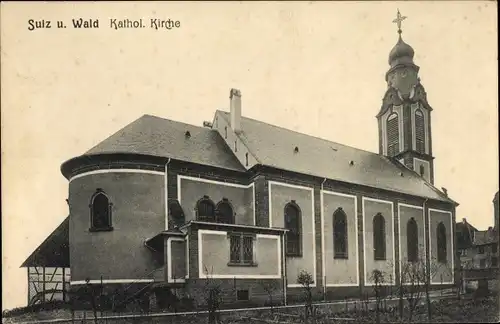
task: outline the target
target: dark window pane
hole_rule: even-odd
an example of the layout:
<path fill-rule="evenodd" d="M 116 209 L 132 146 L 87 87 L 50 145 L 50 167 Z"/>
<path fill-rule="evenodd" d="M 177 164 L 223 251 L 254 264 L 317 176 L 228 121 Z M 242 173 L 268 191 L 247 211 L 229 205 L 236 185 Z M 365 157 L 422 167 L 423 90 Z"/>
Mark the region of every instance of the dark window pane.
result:
<path fill-rule="evenodd" d="M 207 221 L 212 222 L 210 221 L 215 221 L 215 207 L 212 201 L 208 199 L 203 199 L 199 201 L 197 205 L 197 209 L 198 219 L 202 221 Z"/>
<path fill-rule="evenodd" d="M 233 263 L 240 263 L 241 261 L 241 237 L 236 235 L 232 235 L 231 237 L 230 235 L 230 262 Z"/>
<path fill-rule="evenodd" d="M 347 236 L 347 221 L 346 216 L 343 212 L 339 210 L 334 215 L 334 258 L 347 258 L 348 255 L 347 250 L 348 245 Z"/>
<path fill-rule="evenodd" d="M 218 216 L 218 222 L 231 224 L 234 223 L 233 210 L 231 206 L 228 202 L 222 202 L 217 205 Z"/>
<path fill-rule="evenodd" d="M 416 262 L 418 259 L 418 227 L 416 222 L 413 218 L 408 221 L 407 228 L 407 245 L 408 261 L 411 262 Z"/>
<path fill-rule="evenodd" d="M 105 194 L 99 193 L 93 198 L 92 211 L 92 226 L 95 228 L 101 228 L 110 227 L 109 202 L 109 201 Z"/>
<path fill-rule="evenodd" d="M 299 208 L 293 203 L 286 204 L 284 218 L 285 224 L 285 228 L 290 231 L 287 233 L 286 248 L 286 253 L 289 255 L 298 255 L 302 252 L 300 250 L 301 244 L 301 217 Z"/>
<path fill-rule="evenodd" d="M 425 153 L 425 129 L 424 118 L 423 113 L 419 110 L 417 110 L 415 114 L 415 129 L 416 135 L 415 133 L 416 143 L 416 151 L 420 153 Z"/>
<path fill-rule="evenodd" d="M 446 263 L 447 261 L 447 244 L 446 233 L 446 229 L 443 223 L 442 222 L 438 224 L 437 229 L 437 247 L 438 251 L 437 256 L 438 262 L 442 263 Z"/>
<path fill-rule="evenodd" d="M 253 261 L 253 238 L 244 236 L 243 239 L 243 262 L 246 263 L 252 263 Z"/>
<path fill-rule="evenodd" d="M 385 219 L 381 214 L 377 214 L 373 220 L 373 234 L 374 256 L 374 260 L 385 260 L 386 256 L 385 228 Z"/>

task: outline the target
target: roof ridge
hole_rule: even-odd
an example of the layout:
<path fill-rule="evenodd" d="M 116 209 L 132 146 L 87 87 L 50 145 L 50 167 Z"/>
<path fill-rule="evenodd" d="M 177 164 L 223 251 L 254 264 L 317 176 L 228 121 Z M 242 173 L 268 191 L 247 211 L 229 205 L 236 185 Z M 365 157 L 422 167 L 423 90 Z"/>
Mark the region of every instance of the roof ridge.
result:
<path fill-rule="evenodd" d="M 258 164 L 262 164 L 262 162 L 253 151 L 248 143 L 247 139 L 246 141 L 246 136 L 244 136 L 244 129 L 243 132 L 237 133 L 236 135 L 243 143 L 247 149 L 253 157 L 258 163 Z M 227 112 L 217 109 L 215 113 L 216 116 L 219 113 L 225 120 L 225 121 L 229 123 L 230 122 L 226 119 L 225 114 Z"/>
<path fill-rule="evenodd" d="M 304 133 L 290 129 L 263 121 L 255 119 L 248 117 L 242 116 L 242 118 L 263 124 L 289 132 L 321 140 L 328 143 L 338 145 L 344 147 L 353 149 L 361 151 L 382 157 L 384 156 L 381 154 L 352 146 L 344 144 L 343 144 L 333 141 L 317 136 Z M 224 114 L 229 114 L 229 112 L 221 110 L 216 110 L 221 112 Z"/>

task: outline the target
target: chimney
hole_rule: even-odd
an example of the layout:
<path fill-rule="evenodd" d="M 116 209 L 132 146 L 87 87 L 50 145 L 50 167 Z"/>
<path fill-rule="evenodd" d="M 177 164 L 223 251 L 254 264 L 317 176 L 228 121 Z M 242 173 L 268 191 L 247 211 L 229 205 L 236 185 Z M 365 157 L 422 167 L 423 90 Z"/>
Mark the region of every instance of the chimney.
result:
<path fill-rule="evenodd" d="M 230 92 L 230 125 L 234 132 L 237 133 L 241 131 L 241 94 L 240 90 L 232 88 Z"/>
<path fill-rule="evenodd" d="M 446 188 L 442 187 L 441 187 L 446 197 L 448 197 L 448 193 Z"/>
<path fill-rule="evenodd" d="M 466 218 L 463 218 L 462 221 L 465 225 L 467 223 Z"/>

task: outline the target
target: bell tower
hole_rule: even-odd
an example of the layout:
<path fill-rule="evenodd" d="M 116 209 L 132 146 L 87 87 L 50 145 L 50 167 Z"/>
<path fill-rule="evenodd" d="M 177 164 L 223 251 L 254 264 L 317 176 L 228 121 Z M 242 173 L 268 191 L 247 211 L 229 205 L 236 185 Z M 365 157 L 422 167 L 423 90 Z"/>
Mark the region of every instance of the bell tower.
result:
<path fill-rule="evenodd" d="M 413 63 L 414 53 L 413 48 L 402 40 L 401 22 L 407 18 L 401 15 L 398 9 L 396 20 L 392 21 L 398 25 L 398 41 L 389 54 L 389 69 L 386 73 L 385 78 L 387 85 L 387 89 L 382 101 L 382 106 L 377 116 L 379 132 L 379 153 L 393 159 L 397 160 L 408 168 L 414 171 L 432 184 L 434 183 L 434 175 L 431 133 L 431 108 L 427 101 L 426 93 L 418 75 L 419 67 Z"/>

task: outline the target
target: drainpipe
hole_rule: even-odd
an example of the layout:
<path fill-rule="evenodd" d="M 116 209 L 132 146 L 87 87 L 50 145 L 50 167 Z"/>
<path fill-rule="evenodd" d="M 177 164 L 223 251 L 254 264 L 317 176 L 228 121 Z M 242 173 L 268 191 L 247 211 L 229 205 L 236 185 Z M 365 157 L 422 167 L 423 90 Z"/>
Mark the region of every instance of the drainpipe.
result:
<path fill-rule="evenodd" d="M 282 235 L 282 268 L 283 288 L 283 300 L 285 307 L 287 304 L 287 285 L 286 266 L 286 247 L 285 243 L 286 235 L 287 232 L 283 232 Z"/>
<path fill-rule="evenodd" d="M 326 182 L 327 178 L 324 178 L 321 184 L 320 199 L 320 207 L 321 209 L 320 214 L 322 218 L 323 216 L 323 195 L 324 183 Z M 322 273 L 323 289 L 323 295 L 325 302 L 326 300 L 326 274 L 324 273 Z M 324 269 L 323 264 L 325 256 L 325 251 L 323 250 L 321 251 L 322 255 L 322 272 Z M 322 241 L 324 233 L 321 233 L 322 237 Z M 324 250 L 324 245 L 322 245 L 322 246 Z"/>
<path fill-rule="evenodd" d="M 164 182 L 165 186 L 165 229 L 166 230 L 168 231 L 169 227 L 169 220 L 168 199 L 168 166 L 171 161 L 171 158 L 168 158 L 167 162 L 165 165 L 165 178 Z M 163 263 L 164 265 L 164 277 L 168 282 L 168 269 L 171 265 L 167 264 L 168 262 L 168 250 L 166 245 L 165 247 L 165 241 L 164 243 Z M 165 240 L 165 236 L 164 239 Z"/>

